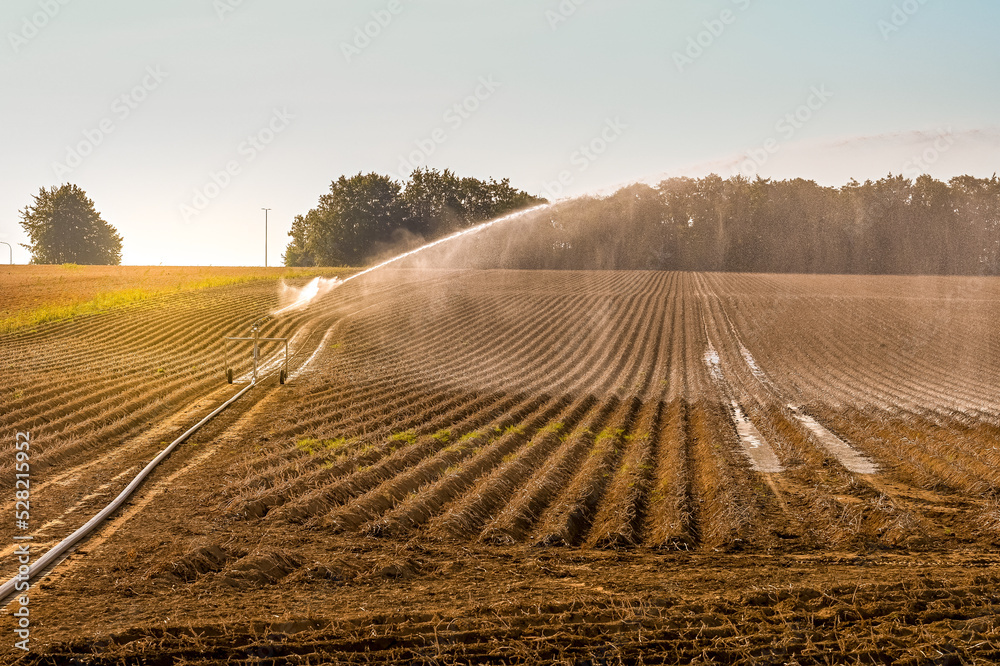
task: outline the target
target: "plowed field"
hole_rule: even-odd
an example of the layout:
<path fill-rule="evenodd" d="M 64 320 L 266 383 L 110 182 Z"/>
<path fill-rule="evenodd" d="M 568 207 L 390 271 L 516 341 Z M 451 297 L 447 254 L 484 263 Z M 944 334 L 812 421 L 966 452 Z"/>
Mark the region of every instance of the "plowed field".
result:
<path fill-rule="evenodd" d="M 614 663 L 990 663 L 1000 659 L 997 620 L 1000 530 L 1000 283 L 998 279 L 605 272 L 383 270 L 342 285 L 303 308 L 266 322 L 261 335 L 290 338 L 290 381 L 281 387 L 271 375 L 169 457 L 125 507 L 31 590 L 32 652 L 0 643 L 0 656 L 23 663 Z M 274 284 L 249 283 L 153 298 L 127 310 L 96 314 L 0 336 L 0 460 L 14 460 L 14 432 L 32 433 L 32 553 L 41 554 L 106 505 L 161 448 L 238 390 L 223 378 L 224 335 L 246 335 L 250 321 L 278 305 Z M 0 478 L 2 572 L 14 575 L 14 479 Z M 13 617 L 0 616 L 0 635 L 13 636 Z M 237 374 L 249 369 L 244 347 Z"/>

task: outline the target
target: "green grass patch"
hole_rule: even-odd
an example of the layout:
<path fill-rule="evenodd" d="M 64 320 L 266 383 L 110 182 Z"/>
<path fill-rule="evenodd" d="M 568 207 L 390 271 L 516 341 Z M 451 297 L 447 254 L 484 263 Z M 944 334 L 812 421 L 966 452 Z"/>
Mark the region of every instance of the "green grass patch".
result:
<path fill-rule="evenodd" d="M 597 436 L 596 443 L 601 443 L 607 440 L 613 440 L 618 441 L 623 439 L 625 433 L 624 429 L 616 429 L 604 428 Z"/>
<path fill-rule="evenodd" d="M 296 441 L 296 447 L 300 450 L 310 455 L 314 455 L 317 451 L 322 449 L 322 441 L 312 438 L 304 438 Z"/>
<path fill-rule="evenodd" d="M 70 319 L 79 315 L 90 314 L 135 304 L 149 299 L 159 294 L 154 291 L 144 289 L 134 288 L 99 294 L 91 300 L 63 305 L 46 305 L 11 316 L 0 320 L 0 333 L 7 333 L 18 329 L 30 327 L 49 322 Z"/>
<path fill-rule="evenodd" d="M 318 439 L 306 437 L 297 441 L 295 447 L 310 455 L 322 452 L 329 452 L 338 453 L 343 451 L 347 446 L 349 442 L 346 438 L 324 439 Z"/>
<path fill-rule="evenodd" d="M 404 444 L 411 445 L 416 442 L 417 438 L 416 434 L 411 430 L 395 433 L 389 437 L 389 441 L 400 445 Z"/>
<path fill-rule="evenodd" d="M 355 269 L 288 269 L 279 274 L 269 275 L 215 276 L 203 278 L 182 278 L 173 286 L 142 287 L 124 288 L 99 292 L 90 299 L 81 299 L 59 304 L 47 304 L 0 318 L 0 335 L 50 322 L 66 320 L 79 316 L 104 312 L 136 305 L 164 295 L 210 288 L 230 286 L 244 283 L 296 278 L 308 278 L 320 276 L 346 275 L 355 272 Z M 79 272 L 85 268 L 75 264 L 62 264 L 62 268 L 70 272 Z"/>

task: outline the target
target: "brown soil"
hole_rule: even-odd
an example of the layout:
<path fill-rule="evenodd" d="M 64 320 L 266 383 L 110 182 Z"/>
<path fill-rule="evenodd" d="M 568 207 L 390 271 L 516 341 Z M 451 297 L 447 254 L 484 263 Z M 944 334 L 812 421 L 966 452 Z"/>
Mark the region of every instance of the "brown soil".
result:
<path fill-rule="evenodd" d="M 921 319 L 942 292 L 940 280 L 886 278 L 885 294 L 857 279 L 641 273 L 392 272 L 345 285 L 307 310 L 268 324 L 265 335 L 287 335 L 312 326 L 291 364 L 297 370 L 331 329 L 312 365 L 283 388 L 271 377 L 173 453 L 122 510 L 31 590 L 32 649 L 29 655 L 0 643 L 3 663 L 438 663 L 988 663 L 1000 660 L 998 625 L 1000 518 L 996 470 L 998 354 L 997 334 L 978 326 L 996 312 L 1000 281 L 945 282 L 955 320 Z M 167 442 L 236 390 L 220 382 L 218 341 L 273 305 L 274 293 L 259 284 L 170 297 L 127 317 L 114 313 L 0 338 L 0 363 L 11 369 L 0 386 L 0 432 L 33 431 L 32 515 L 35 557 L 94 514 Z M 729 406 L 733 398 L 772 445 L 785 471 L 766 475 L 753 470 L 743 455 Z M 791 402 L 878 466 L 878 474 L 855 474 L 841 465 L 786 407 Z M 726 383 L 713 377 L 703 359 L 708 339 L 718 352 Z M 4 574 L 13 569 L 11 526 L 0 526 Z M 921 340 L 915 366 L 901 366 L 915 340 Z M 0 635 L 13 636 L 14 617 L 3 614 Z M 13 484 L 7 480 L 0 503 L 12 510 Z M 12 457 L 13 437 L 0 444 L 0 456 Z M 116 360 L 128 360 L 113 374 L 100 371 Z M 974 363 L 947 346 L 978 354 Z"/>

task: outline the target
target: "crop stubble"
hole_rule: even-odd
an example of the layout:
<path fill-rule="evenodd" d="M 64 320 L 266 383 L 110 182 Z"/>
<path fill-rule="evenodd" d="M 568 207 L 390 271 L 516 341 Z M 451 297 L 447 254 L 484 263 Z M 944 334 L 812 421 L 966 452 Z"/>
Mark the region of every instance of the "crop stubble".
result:
<path fill-rule="evenodd" d="M 144 521 L 133 520 L 90 557 L 108 563 L 116 581 L 105 594 L 145 595 L 167 609 L 170 579 L 206 594 L 229 594 L 220 607 L 243 613 L 233 627 L 208 622 L 207 643 L 227 635 L 252 646 L 253 595 L 281 582 L 274 595 L 367 593 L 376 609 L 385 587 L 440 616 L 448 610 L 402 580 L 433 590 L 438 579 L 476 580 L 463 553 L 476 553 L 485 569 L 506 582 L 505 613 L 544 589 L 556 599 L 579 596 L 585 618 L 573 618 L 573 605 L 499 632 L 469 609 L 465 638 L 456 638 L 453 623 L 435 634 L 451 636 L 437 654 L 457 656 L 493 634 L 525 637 L 550 622 L 575 624 L 583 639 L 517 643 L 524 653 L 592 655 L 600 635 L 616 635 L 615 652 L 626 662 L 639 652 L 636 630 L 680 656 L 715 649 L 721 661 L 762 660 L 796 629 L 774 627 L 769 607 L 814 624 L 811 642 L 785 641 L 783 655 L 862 646 L 866 620 L 887 634 L 914 624 L 929 607 L 913 577 L 896 570 L 912 558 L 942 562 L 939 599 L 968 599 L 957 608 L 978 609 L 986 600 L 967 591 L 988 582 L 958 581 L 962 558 L 986 558 L 997 541 L 998 379 L 998 282 L 977 279 L 586 272 L 395 272 L 335 290 L 311 307 L 267 324 L 264 335 L 289 336 L 309 326 L 295 355 L 300 364 L 330 325 L 339 325 L 310 368 L 242 424 L 242 437 L 211 462 L 214 476 L 189 481 L 201 525 L 186 536 L 159 538 Z M 36 524 L 52 523 L 42 542 L 52 543 L 89 509 L 85 484 L 106 480 L 156 447 L 142 432 L 178 408 L 218 390 L 221 342 L 275 302 L 260 284 L 175 295 L 122 317 L 110 313 L 51 325 L 0 339 L 4 430 L 33 430 L 41 502 Z M 724 612 L 728 597 L 700 605 L 708 632 L 685 634 L 677 599 L 664 606 L 660 579 L 624 581 L 609 568 L 611 554 L 639 572 L 659 561 L 682 569 L 687 605 L 697 596 L 693 568 L 716 556 L 749 582 L 744 601 L 769 594 L 767 581 L 744 571 L 749 557 L 763 571 L 780 561 L 854 561 L 846 553 L 882 553 L 890 563 L 880 593 L 852 608 L 842 587 L 854 569 L 822 566 L 802 574 L 806 592 L 760 600 L 763 614 Z M 350 629 L 319 615 L 282 643 L 349 656 L 362 649 L 402 658 L 411 649 L 400 635 L 431 635 L 416 609 L 409 618 L 368 617 L 395 640 L 385 645 L 345 638 Z M 743 454 L 729 401 L 735 400 L 781 463 L 781 472 L 757 472 Z M 138 622 L 109 644 L 108 655 L 127 654 L 139 641 L 184 652 L 176 639 L 151 634 Z M 875 465 L 875 473 L 857 473 L 797 415 L 803 415 Z M 895 644 L 870 643 L 871 654 L 911 655 L 923 638 L 898 633 Z M 582 589 L 560 587 L 559 562 L 577 562 Z M 52 619 L 60 650 L 75 650 L 71 630 Z M 52 587 L 81 595 L 87 584 L 56 577 Z M 704 358 L 711 341 L 723 378 L 713 375 Z M 46 475 L 79 468 L 79 477 L 46 482 Z M 534 566 L 539 587 L 516 590 Z M 125 537 L 149 547 L 140 554 L 126 547 Z M 107 471 L 94 471 L 95 455 L 107 456 Z M 992 624 L 973 631 L 990 644 Z M 344 313 L 372 303 L 379 304 L 345 320 Z"/>

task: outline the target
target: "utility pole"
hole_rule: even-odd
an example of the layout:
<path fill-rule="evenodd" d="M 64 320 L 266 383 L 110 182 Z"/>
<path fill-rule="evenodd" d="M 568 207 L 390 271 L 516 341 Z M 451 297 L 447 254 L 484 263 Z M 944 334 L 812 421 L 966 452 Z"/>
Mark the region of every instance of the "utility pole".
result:
<path fill-rule="evenodd" d="M 12 256 L 12 247 L 9 243 L 1 241 L 0 240 L 0 244 L 3 244 L 8 246 L 10 254 L 10 265 L 13 265 Z"/>
<path fill-rule="evenodd" d="M 262 208 L 265 212 L 265 268 L 268 264 L 267 259 L 267 223 L 268 211 L 272 209 L 269 208 Z"/>

